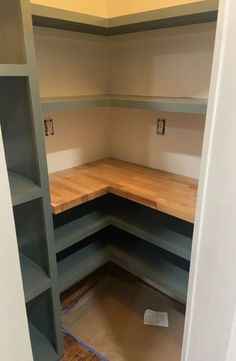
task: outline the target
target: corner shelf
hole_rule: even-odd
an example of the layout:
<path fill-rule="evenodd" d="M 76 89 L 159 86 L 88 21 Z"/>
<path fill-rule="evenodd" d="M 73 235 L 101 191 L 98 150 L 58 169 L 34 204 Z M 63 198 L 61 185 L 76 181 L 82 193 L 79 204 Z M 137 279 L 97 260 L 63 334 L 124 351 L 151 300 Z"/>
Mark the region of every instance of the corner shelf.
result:
<path fill-rule="evenodd" d="M 21 252 L 20 257 L 21 266 L 23 283 L 24 286 L 25 298 L 26 303 L 39 295 L 45 291 L 50 288 L 51 283 L 49 278 L 47 276 L 43 269 L 29 258 L 23 254 Z"/>
<path fill-rule="evenodd" d="M 105 244 L 99 242 L 95 242 L 89 245 L 58 262 L 59 289 L 61 293 L 74 284 L 78 282 L 84 278 L 88 275 L 102 266 L 107 263 L 106 247 Z"/>
<path fill-rule="evenodd" d="M 183 113 L 200 114 L 206 114 L 207 106 L 207 99 L 187 98 L 170 97 L 170 98 L 165 97 L 143 96 L 119 95 L 93 95 L 89 96 L 65 97 L 49 98 L 41 98 L 42 112 L 55 111 L 63 111 L 68 110 L 101 107 L 117 107 L 122 108 L 143 109 L 151 111 Z"/>
<path fill-rule="evenodd" d="M 171 229 L 163 225 L 156 219 L 150 217 L 146 218 L 141 216 L 139 217 L 131 212 L 126 212 L 123 207 L 120 212 L 114 212 L 114 216 L 112 216 L 110 220 L 110 224 L 117 228 L 126 232 L 156 246 L 174 254 L 190 262 L 191 255 L 191 251 L 192 241 L 191 237 L 186 236 Z"/>
<path fill-rule="evenodd" d="M 49 340 L 31 323 L 33 322 L 29 322 L 29 329 L 31 341 L 32 349 L 33 353 L 34 361 L 44 361 L 48 360 L 53 361 L 59 361 L 60 359 Z"/>
<path fill-rule="evenodd" d="M 30 180 L 16 174 L 10 171 L 9 170 L 8 176 L 9 174 L 9 180 L 12 198 L 13 207 L 14 206 L 33 200 L 41 197 L 42 195 L 42 191 L 40 187 Z"/>
<path fill-rule="evenodd" d="M 147 11 L 134 14 L 109 18 L 99 17 L 93 16 L 71 11 L 50 7 L 35 4 L 31 5 L 33 20 L 33 24 L 37 26 L 53 28 L 100 35 L 107 36 L 156 29 L 180 26 L 216 21 L 217 17 L 218 4 L 217 0 L 213 0 L 209 3 L 201 2 L 171 6 L 160 9 Z"/>

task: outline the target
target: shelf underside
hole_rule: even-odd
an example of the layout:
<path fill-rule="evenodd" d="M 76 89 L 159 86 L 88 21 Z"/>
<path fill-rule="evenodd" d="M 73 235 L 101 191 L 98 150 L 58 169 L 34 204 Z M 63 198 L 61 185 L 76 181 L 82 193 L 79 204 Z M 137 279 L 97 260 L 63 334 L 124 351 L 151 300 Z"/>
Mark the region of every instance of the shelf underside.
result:
<path fill-rule="evenodd" d="M 134 14 L 110 18 L 103 18 L 70 11 L 56 8 L 49 7 L 33 4 L 32 8 L 33 24 L 37 26 L 48 27 L 79 32 L 82 32 L 106 36 L 156 29 L 180 26 L 215 21 L 217 20 L 218 1 L 213 0 L 211 1 L 201 1 L 194 3 L 178 5 L 168 7 Z"/>
<path fill-rule="evenodd" d="M 49 288 L 51 283 L 49 278 L 47 276 L 43 269 L 29 258 L 23 254 L 20 254 L 20 258 L 22 274 L 23 283 L 24 287 L 25 301 L 27 302 L 38 296 Z"/>
<path fill-rule="evenodd" d="M 182 113 L 201 114 L 206 114 L 207 106 L 207 99 L 187 98 L 174 98 L 147 96 L 116 95 L 115 95 L 93 95 L 89 96 L 46 98 L 41 98 L 42 112 L 55 111 L 63 111 L 77 109 L 82 109 L 98 107 L 112 107 L 142 109 L 153 111 Z"/>
<path fill-rule="evenodd" d="M 9 180 L 12 199 L 13 206 L 14 206 L 33 200 L 41 197 L 42 195 L 42 189 L 30 180 L 20 176 L 12 172 L 8 172 L 9 178 Z"/>

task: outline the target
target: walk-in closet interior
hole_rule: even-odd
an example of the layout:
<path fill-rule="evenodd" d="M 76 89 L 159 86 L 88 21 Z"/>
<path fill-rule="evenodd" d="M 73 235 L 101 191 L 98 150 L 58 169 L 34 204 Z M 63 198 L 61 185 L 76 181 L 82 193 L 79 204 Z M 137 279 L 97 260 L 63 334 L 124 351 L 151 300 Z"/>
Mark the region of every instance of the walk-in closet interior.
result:
<path fill-rule="evenodd" d="M 108 19 L 43 5 L 23 0 L 10 0 L 0 4 L 0 100 L 1 126 L 9 175 L 32 348 L 35 361 L 61 361 L 64 353 L 62 327 L 96 351 L 98 359 L 114 361 L 180 361 L 182 342 L 198 184 L 214 46 L 217 15 L 217 1 L 173 1 L 164 8 L 125 15 L 119 12 Z M 144 312 L 149 309 L 168 313 L 169 327 L 144 326 Z M 72 287 L 79 295 L 71 308 L 60 307 L 60 297 Z"/>

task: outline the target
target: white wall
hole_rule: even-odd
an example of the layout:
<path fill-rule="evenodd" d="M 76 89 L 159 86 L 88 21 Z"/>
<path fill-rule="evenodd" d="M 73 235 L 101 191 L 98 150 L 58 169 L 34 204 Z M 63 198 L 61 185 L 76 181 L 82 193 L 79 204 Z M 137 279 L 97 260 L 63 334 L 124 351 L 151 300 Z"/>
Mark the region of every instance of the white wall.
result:
<path fill-rule="evenodd" d="M 197 25 L 138 33 L 113 37 L 109 45 L 110 75 L 109 83 L 110 87 L 109 91 L 114 94 L 127 94 L 167 96 L 207 97 L 208 93 L 213 53 L 215 30 L 215 23 Z M 110 116 L 110 152 L 111 156 L 172 172 L 198 178 L 201 158 L 201 154 L 204 131 L 204 117 L 187 114 L 161 113 L 126 109 L 113 110 Z M 167 122 L 166 135 L 162 137 L 156 135 L 155 121 L 159 117 L 165 117 Z"/>
<path fill-rule="evenodd" d="M 0 128 L 0 177 L 1 181 L 0 192 L 1 205 L 0 210 L 0 281 L 1 286 L 0 309 L 1 328 L 0 335 L 0 341 L 1 359 L 5 361 L 14 361 L 18 360 L 31 361 L 33 360 L 31 351 L 25 305 L 19 258 L 17 241 L 16 237 L 10 192 L 6 167 L 1 130 Z"/>
<path fill-rule="evenodd" d="M 110 68 L 110 76 L 109 83 L 111 93 L 118 94 L 131 94 L 144 95 L 192 97 L 207 97 L 208 93 L 214 44 L 215 28 L 215 23 L 204 24 L 150 31 L 141 33 L 135 33 L 113 37 L 109 44 Z"/>
<path fill-rule="evenodd" d="M 72 167 L 99 159 L 105 158 L 109 156 L 108 139 L 107 114 L 107 110 L 101 108 L 99 109 L 94 109 L 66 112 L 62 112 L 50 113 L 50 115 L 54 120 L 55 136 L 46 137 L 46 147 L 49 173 Z M 45 114 L 46 117 L 49 114 Z"/>
<path fill-rule="evenodd" d="M 110 126 L 110 154 L 112 157 L 125 160 L 150 167 L 164 170 L 196 178 L 198 178 L 199 173 L 205 120 L 203 116 L 189 116 L 188 114 L 160 113 L 140 110 L 120 109 L 110 110 L 109 122 Z M 165 136 L 158 136 L 156 133 L 156 122 L 157 116 L 162 117 L 167 119 L 167 123 Z"/>
<path fill-rule="evenodd" d="M 235 361 L 235 350 L 236 340 L 235 323 L 236 301 L 236 229 L 235 225 L 236 213 L 236 169 L 235 165 L 236 145 L 235 101 L 236 87 L 236 73 L 235 69 L 236 57 L 235 37 L 236 27 L 235 19 L 236 9 L 236 0 L 221 0 L 216 47 L 207 118 L 202 167 L 200 181 L 193 246 L 190 279 L 190 285 L 187 310 L 185 338 L 182 361 L 197 361 L 201 360 L 214 361 Z"/>
<path fill-rule="evenodd" d="M 103 94 L 108 92 L 108 51 L 106 38 L 97 36 L 50 29 L 34 28 L 38 70 L 39 74 L 40 94 L 45 97 L 56 96 L 84 95 L 89 94 Z M 49 172 L 53 172 L 75 166 L 101 158 L 109 156 L 108 149 L 107 109 L 91 109 L 86 110 L 67 112 L 53 112 L 43 115 L 52 117 L 54 121 L 55 136 L 46 137 L 46 147 Z"/>
<path fill-rule="evenodd" d="M 211 67 L 215 32 L 215 24 L 202 24 L 187 27 L 152 31 L 118 36 L 107 38 L 84 34 L 48 29 L 35 28 L 36 47 L 40 84 L 41 96 L 55 96 L 104 93 L 173 96 L 207 97 Z M 136 110 L 115 108 L 108 110 L 86 110 L 75 112 L 49 114 L 54 120 L 56 135 L 47 139 L 48 166 L 50 172 L 74 166 L 103 157 L 109 156 L 197 178 L 199 174 L 204 126 L 204 117 L 200 116 L 161 113 Z M 156 136 L 155 121 L 158 116 L 167 118 L 166 136 L 161 137 Z"/>
<path fill-rule="evenodd" d="M 107 70 L 108 66 L 107 47 L 107 39 L 104 37 L 73 32 L 51 29 L 35 27 L 34 29 L 36 50 L 39 78 L 40 93 L 42 97 L 58 96 L 62 96 L 94 94 L 103 94 L 107 92 L 108 82 L 108 77 Z"/>

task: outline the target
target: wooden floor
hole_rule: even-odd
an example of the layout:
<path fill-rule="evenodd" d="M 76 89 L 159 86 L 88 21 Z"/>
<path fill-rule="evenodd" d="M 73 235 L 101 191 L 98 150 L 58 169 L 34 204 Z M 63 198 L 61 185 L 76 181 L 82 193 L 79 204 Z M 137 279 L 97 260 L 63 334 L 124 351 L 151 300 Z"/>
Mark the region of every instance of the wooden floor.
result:
<path fill-rule="evenodd" d="M 161 171 L 152 169 L 126 162 L 112 159 L 104 159 L 104 160 L 93 162 L 82 166 L 61 171 L 50 175 L 50 184 L 52 213 L 58 214 L 64 211 L 109 193 L 117 195 L 179 218 L 194 223 L 197 191 L 197 182 L 195 179 Z"/>
<path fill-rule="evenodd" d="M 99 280 L 106 274 L 110 272 L 114 272 L 116 269 L 115 265 L 107 264 L 77 284 L 66 291 L 61 295 L 61 311 L 65 310 L 71 307 L 78 302 L 81 296 L 82 296 L 91 289 L 92 289 L 97 282 Z M 101 361 L 98 357 L 91 352 L 86 349 L 75 341 L 69 336 L 64 336 L 64 343 L 65 353 L 64 357 L 61 361 Z"/>
<path fill-rule="evenodd" d="M 62 361 L 100 361 L 100 359 L 95 355 L 91 352 L 87 350 L 82 346 L 80 345 L 71 338 L 68 336 L 64 336 L 65 355 Z"/>

